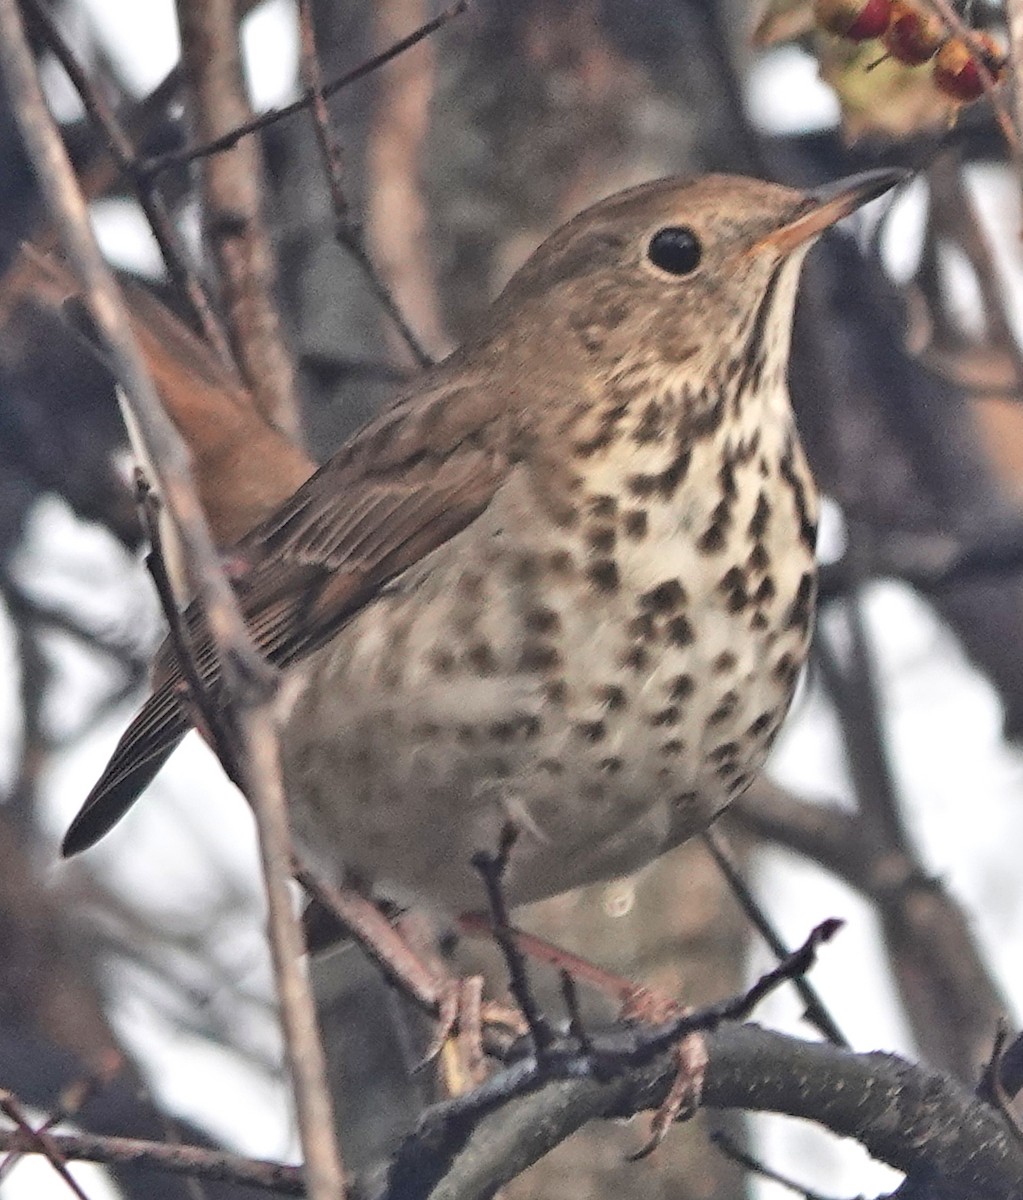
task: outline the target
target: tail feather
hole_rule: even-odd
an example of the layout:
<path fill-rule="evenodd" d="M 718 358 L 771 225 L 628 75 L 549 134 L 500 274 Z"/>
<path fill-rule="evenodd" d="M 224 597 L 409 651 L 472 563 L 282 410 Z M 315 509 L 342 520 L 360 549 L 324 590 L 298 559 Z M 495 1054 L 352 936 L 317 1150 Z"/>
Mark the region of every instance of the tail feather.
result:
<path fill-rule="evenodd" d="M 171 686 L 165 684 L 152 695 L 134 719 L 119 742 L 109 763 L 72 822 L 62 842 L 62 854 L 68 858 L 91 847 L 116 824 L 154 779 L 192 725 L 181 707 Z"/>

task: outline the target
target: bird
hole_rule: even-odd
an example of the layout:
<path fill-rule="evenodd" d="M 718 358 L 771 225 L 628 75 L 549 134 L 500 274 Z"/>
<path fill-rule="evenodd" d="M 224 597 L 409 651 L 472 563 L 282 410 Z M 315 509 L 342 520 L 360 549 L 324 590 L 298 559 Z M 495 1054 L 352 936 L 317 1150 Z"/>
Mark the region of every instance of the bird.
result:
<path fill-rule="evenodd" d="M 795 425 L 786 379 L 797 282 L 805 253 L 823 230 L 905 179 L 905 172 L 879 168 L 809 191 L 738 176 L 715 175 L 648 182 L 602 200 L 554 232 L 517 271 L 459 350 L 415 379 L 234 548 L 232 581 L 255 644 L 281 674 L 276 702 L 284 780 L 296 842 L 318 871 L 392 901 L 456 914 L 478 909 L 483 895 L 472 861 L 511 825 L 520 833 L 502 883 L 512 906 L 632 872 L 705 829 L 758 774 L 791 701 L 808 649 L 815 607 L 818 496 Z M 167 645 L 156 658 L 153 688 L 64 837 L 63 854 L 81 852 L 107 833 L 148 786 L 192 724 L 181 668 Z M 184 613 L 199 673 L 214 699 L 220 684 L 216 653 L 196 604 Z"/>

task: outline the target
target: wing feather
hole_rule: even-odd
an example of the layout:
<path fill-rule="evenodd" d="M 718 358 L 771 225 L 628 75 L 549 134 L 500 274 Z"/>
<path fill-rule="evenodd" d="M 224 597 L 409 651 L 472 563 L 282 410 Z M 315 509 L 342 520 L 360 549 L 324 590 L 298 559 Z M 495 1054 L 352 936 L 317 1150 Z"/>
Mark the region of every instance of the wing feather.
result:
<path fill-rule="evenodd" d="M 417 423 L 417 413 L 429 414 L 443 397 L 441 388 L 405 400 L 369 426 L 314 475 L 278 511 L 238 545 L 237 555 L 247 565 L 236 585 L 240 606 L 256 645 L 274 666 L 284 668 L 316 651 L 385 586 L 468 525 L 487 507 L 508 468 L 507 440 L 500 427 L 500 415 L 477 401 L 474 424 L 468 428 Z M 93 844 L 115 824 L 157 773 L 192 724 L 184 706 L 184 679 L 171 648 L 165 642 L 155 668 L 155 690 L 122 737 L 108 765 L 70 827 L 63 843 L 64 854 L 74 854 Z M 216 654 L 197 604 L 184 613 L 196 664 L 204 684 L 215 692 L 220 675 Z M 473 413 L 461 385 L 452 392 L 466 414 Z"/>

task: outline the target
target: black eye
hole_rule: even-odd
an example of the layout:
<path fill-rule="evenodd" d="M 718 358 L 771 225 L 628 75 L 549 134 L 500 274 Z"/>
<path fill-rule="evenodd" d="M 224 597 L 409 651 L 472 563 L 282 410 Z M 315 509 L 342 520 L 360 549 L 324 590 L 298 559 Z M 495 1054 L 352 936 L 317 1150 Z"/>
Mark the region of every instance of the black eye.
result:
<path fill-rule="evenodd" d="M 648 257 L 655 266 L 671 274 L 680 276 L 691 273 L 700 263 L 702 255 L 701 243 L 694 232 L 686 227 L 669 226 L 661 229 L 652 236 L 648 248 Z"/>

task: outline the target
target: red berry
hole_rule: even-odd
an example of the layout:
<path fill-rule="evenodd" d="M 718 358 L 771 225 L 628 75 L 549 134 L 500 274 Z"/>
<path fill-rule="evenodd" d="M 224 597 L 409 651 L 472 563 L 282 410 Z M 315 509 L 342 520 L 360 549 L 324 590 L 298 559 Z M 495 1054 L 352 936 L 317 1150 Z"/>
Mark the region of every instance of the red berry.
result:
<path fill-rule="evenodd" d="M 976 56 L 972 48 L 960 38 L 952 37 L 942 46 L 934 60 L 933 69 L 934 84 L 941 91 L 959 101 L 968 102 L 979 98 L 984 89 Z M 1005 55 L 993 38 L 983 33 L 974 33 L 983 64 L 994 79 L 998 80 L 1005 66 Z"/>
<path fill-rule="evenodd" d="M 942 25 L 936 18 L 922 12 L 904 0 L 893 0 L 890 20 L 883 37 L 883 42 L 889 54 L 901 62 L 913 66 L 923 64 L 933 57 L 943 43 L 945 35 Z"/>
<path fill-rule="evenodd" d="M 820 26 L 830 32 L 854 41 L 862 41 L 880 37 L 888 25 L 892 7 L 892 0 L 815 0 L 814 7 L 815 19 Z"/>

